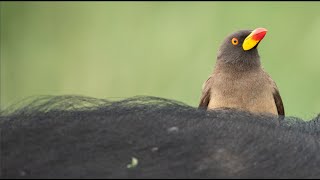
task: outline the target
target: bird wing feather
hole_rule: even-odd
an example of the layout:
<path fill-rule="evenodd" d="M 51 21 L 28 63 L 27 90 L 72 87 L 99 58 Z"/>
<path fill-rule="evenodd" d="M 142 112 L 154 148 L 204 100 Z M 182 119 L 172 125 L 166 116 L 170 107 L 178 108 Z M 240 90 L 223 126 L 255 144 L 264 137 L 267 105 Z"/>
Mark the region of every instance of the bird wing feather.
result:
<path fill-rule="evenodd" d="M 273 93 L 272 91 L 273 95 L 274 101 L 277 109 L 278 115 L 285 116 L 285 112 L 283 102 L 279 92 L 279 90 L 274 80 L 266 73 L 266 74 L 271 82 L 273 86 Z"/>
<path fill-rule="evenodd" d="M 210 76 L 204 83 L 202 87 L 202 94 L 200 99 L 199 108 L 207 109 L 209 103 L 211 98 L 210 95 L 211 97 L 211 91 L 212 77 Z"/>
<path fill-rule="evenodd" d="M 279 115 L 285 116 L 284 106 L 282 100 L 282 99 L 279 92 L 278 88 L 275 86 L 273 94 L 273 97 L 277 108 L 278 114 Z"/>

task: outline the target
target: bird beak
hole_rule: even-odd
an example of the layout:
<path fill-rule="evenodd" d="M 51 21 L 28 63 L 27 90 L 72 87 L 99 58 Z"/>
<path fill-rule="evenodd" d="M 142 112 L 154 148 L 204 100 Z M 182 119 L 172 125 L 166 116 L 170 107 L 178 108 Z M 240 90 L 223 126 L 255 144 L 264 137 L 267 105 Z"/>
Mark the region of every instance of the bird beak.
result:
<path fill-rule="evenodd" d="M 267 32 L 267 29 L 263 28 L 258 28 L 254 30 L 253 30 L 246 38 L 244 41 L 242 46 L 245 51 L 249 50 L 253 48 L 263 39 Z"/>

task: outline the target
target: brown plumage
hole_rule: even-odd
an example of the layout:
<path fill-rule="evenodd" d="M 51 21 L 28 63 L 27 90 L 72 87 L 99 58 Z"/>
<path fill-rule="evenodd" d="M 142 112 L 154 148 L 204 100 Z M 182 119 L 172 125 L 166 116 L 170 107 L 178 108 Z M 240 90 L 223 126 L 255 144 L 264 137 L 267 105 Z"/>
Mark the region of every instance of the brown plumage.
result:
<path fill-rule="evenodd" d="M 272 79 L 261 66 L 260 59 L 257 48 L 258 45 L 265 35 L 267 31 L 261 27 L 253 31 L 251 30 L 244 30 L 238 31 L 228 36 L 219 48 L 216 64 L 213 72 L 203 85 L 199 108 L 211 109 L 228 108 L 233 108 L 254 113 L 266 113 L 284 116 L 285 114 L 282 100 L 275 82 Z"/>

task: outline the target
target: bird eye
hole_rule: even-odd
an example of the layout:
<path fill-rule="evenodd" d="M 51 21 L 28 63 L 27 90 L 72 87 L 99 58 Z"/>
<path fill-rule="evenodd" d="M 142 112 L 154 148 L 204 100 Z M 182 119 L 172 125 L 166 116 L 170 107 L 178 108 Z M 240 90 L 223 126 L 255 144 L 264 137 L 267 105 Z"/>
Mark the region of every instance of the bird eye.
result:
<path fill-rule="evenodd" d="M 233 45 L 237 45 L 238 43 L 238 39 L 237 38 L 233 38 L 231 41 Z"/>

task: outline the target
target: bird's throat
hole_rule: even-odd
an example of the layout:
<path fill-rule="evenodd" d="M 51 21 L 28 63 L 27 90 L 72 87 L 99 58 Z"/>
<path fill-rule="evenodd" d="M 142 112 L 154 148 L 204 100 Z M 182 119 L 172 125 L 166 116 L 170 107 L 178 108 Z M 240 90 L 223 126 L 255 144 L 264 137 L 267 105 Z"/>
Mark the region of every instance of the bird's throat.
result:
<path fill-rule="evenodd" d="M 253 71 L 261 68 L 261 63 L 259 59 L 251 60 L 241 59 L 237 61 L 225 61 L 220 59 L 220 60 L 218 59 L 216 63 L 216 69 L 220 69 L 220 68 L 226 71 L 237 71 L 242 72 Z"/>

